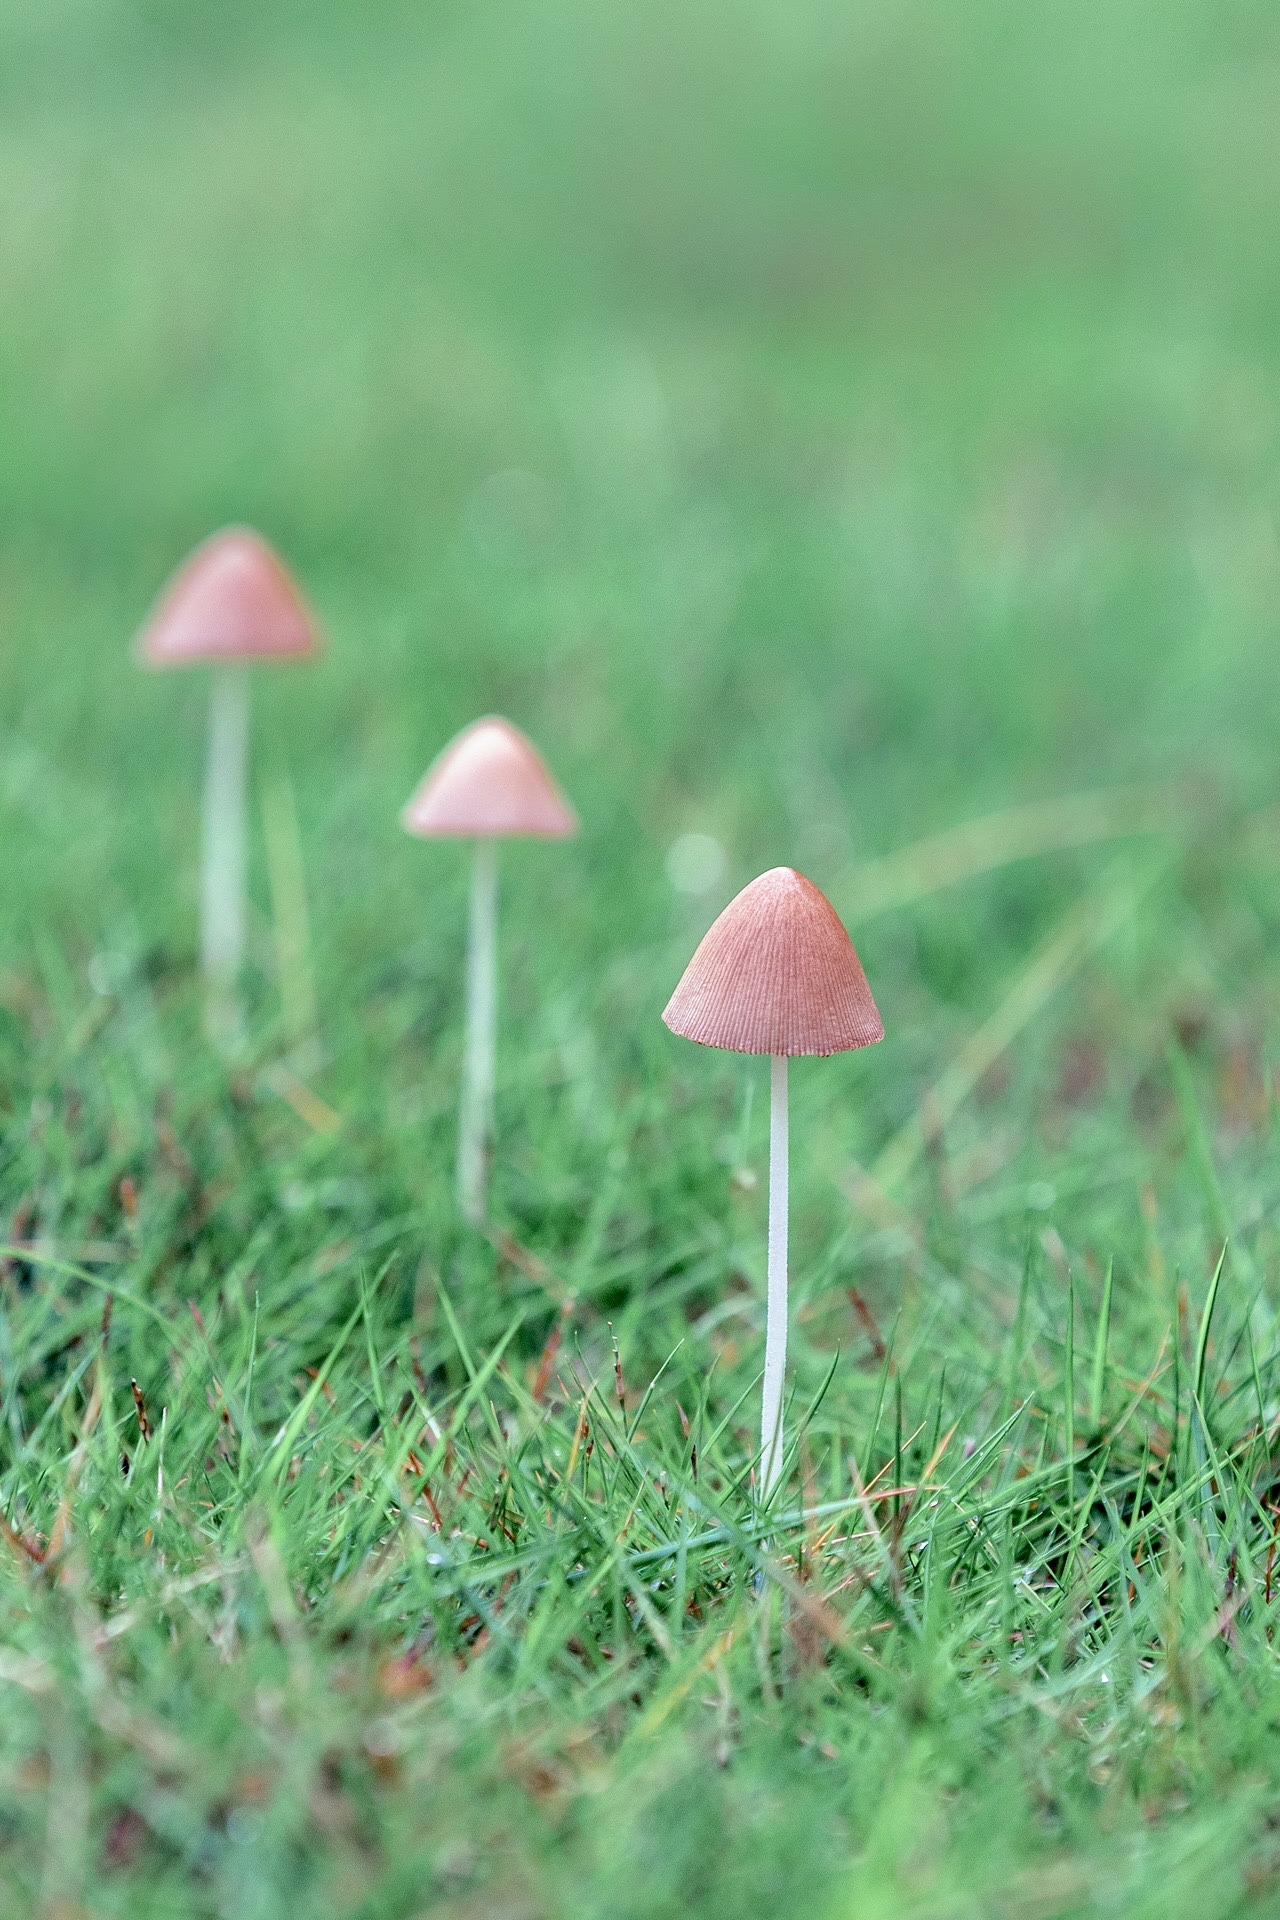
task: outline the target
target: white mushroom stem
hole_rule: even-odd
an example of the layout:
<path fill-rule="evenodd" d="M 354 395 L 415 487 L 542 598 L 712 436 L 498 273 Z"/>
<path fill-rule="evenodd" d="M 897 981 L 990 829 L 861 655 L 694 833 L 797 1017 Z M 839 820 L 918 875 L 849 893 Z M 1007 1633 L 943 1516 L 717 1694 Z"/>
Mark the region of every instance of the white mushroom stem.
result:
<path fill-rule="evenodd" d="M 781 1472 L 784 1452 L 783 1409 L 787 1336 L 789 1168 L 788 1063 L 786 1055 L 771 1056 L 770 1146 L 766 1345 L 763 1384 L 761 1443 L 761 1472 L 762 1500 L 769 1501 Z"/>
<path fill-rule="evenodd" d="M 217 671 L 212 688 L 203 806 L 201 901 L 201 965 L 209 990 L 209 1020 L 214 1031 L 224 1036 L 235 1023 L 234 986 L 242 963 L 245 940 L 247 768 L 249 727 L 248 678 L 243 666 L 228 666 Z"/>
<path fill-rule="evenodd" d="M 486 1180 L 493 1123 L 496 1039 L 496 1000 L 497 846 L 493 839 L 478 839 L 475 844 L 467 954 L 465 1051 L 459 1122 L 458 1167 L 459 1202 L 465 1219 L 474 1226 L 483 1226 L 486 1216 Z"/>

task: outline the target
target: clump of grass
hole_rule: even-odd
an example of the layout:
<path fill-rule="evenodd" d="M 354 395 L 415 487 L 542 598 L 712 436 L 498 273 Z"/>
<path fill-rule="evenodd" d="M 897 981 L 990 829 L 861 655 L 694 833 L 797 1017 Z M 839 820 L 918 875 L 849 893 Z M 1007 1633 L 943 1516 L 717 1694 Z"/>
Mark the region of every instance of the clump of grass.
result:
<path fill-rule="evenodd" d="M 861 1912 L 869 1902 L 940 1914 L 958 1884 L 979 1907 L 999 1887 L 1055 1912 L 1104 1912 L 1113 1898 L 1203 1885 L 1214 1913 L 1269 1885 L 1267 1723 L 1274 1710 L 1276 1358 L 1255 1339 L 1256 1302 L 1226 1254 L 1196 1290 L 1174 1289 L 1148 1324 L 1141 1278 L 1060 1279 L 1055 1231 L 1032 1232 L 1001 1336 L 986 1309 L 953 1312 L 933 1231 L 905 1257 L 926 1288 L 887 1331 L 860 1291 L 856 1313 L 817 1287 L 800 1317 L 799 1470 L 764 1518 L 750 1496 L 758 1333 L 730 1334 L 708 1254 L 614 1256 L 603 1302 L 591 1298 L 599 1256 L 570 1283 L 515 1239 L 490 1254 L 463 1240 L 447 1273 L 405 1272 L 417 1222 L 380 1221 L 331 1240 L 300 1198 L 223 1242 L 214 1167 L 227 1150 L 259 1163 L 279 1108 L 212 1082 L 179 1122 L 157 1124 L 152 1157 L 96 1196 L 94 1237 L 72 1203 L 57 1232 L 78 1259 L 48 1253 L 49 1223 L 28 1210 L 25 1239 L 5 1249 L 3 1573 L 7 1872 L 28 1900 L 218 1913 L 252 1896 L 264 1911 L 355 1912 L 372 1875 L 385 1911 L 431 1911 L 468 1898 L 534 1912 L 593 1911 L 608 1890 L 626 1913 L 658 1913 L 676 1896 L 724 1912 L 750 1880 Z M 102 1121 L 91 1094 L 72 1123 L 49 1115 L 31 1149 L 49 1176 Z M 114 1046 L 108 1029 L 84 1045 L 85 1082 Z M 1153 1853 L 1151 1824 L 1178 1837 Z"/>

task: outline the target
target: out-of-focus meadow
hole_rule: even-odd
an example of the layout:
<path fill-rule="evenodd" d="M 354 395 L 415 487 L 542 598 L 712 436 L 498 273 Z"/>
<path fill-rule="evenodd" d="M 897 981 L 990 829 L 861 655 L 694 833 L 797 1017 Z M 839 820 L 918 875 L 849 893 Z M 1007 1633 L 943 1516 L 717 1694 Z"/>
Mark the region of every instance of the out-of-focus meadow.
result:
<path fill-rule="evenodd" d="M 1271 1912 L 1277 1879 L 1272 1616 L 1277 1220 L 1273 1070 L 1280 919 L 1280 26 L 1260 4 L 657 4 L 2 0 L 0 35 L 0 1201 L 8 1244 L 0 1295 L 0 1863 L 15 1913 L 355 1917 L 794 1913 L 854 1917 Z M 793 1378 L 801 1439 L 781 1520 L 757 1524 L 746 1482 L 762 1335 L 764 1117 L 760 1065 L 677 1042 L 657 1016 L 696 939 L 738 885 L 782 861 L 808 872 L 847 918 L 885 1017 L 885 1045 L 794 1073 Z M 194 898 L 205 677 L 142 673 L 129 642 L 161 580 L 195 540 L 232 519 L 260 526 L 295 566 L 328 634 L 319 665 L 256 675 L 249 1051 L 231 1075 L 199 1035 Z M 451 1188 L 466 860 L 399 833 L 398 807 L 458 726 L 503 711 L 539 741 L 584 820 L 581 841 L 505 854 L 495 1243 L 459 1228 Z"/>

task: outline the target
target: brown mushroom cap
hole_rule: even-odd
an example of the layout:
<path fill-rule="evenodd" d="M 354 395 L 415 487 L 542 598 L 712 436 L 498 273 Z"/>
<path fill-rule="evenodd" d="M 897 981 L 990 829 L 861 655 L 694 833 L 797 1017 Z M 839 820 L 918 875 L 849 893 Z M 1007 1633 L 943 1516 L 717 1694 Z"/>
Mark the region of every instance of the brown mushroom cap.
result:
<path fill-rule="evenodd" d="M 163 591 L 138 640 L 138 656 L 149 666 L 161 667 L 269 659 L 301 658 L 312 654 L 319 644 L 316 624 L 297 587 L 279 557 L 262 537 L 246 527 L 230 527 L 212 535 L 183 562 Z"/>
<path fill-rule="evenodd" d="M 405 830 L 422 837 L 496 838 L 501 837 L 570 837 L 578 831 L 577 820 L 536 748 L 521 732 L 501 717 L 486 717 L 465 728 L 438 756 L 400 815 Z"/>
<path fill-rule="evenodd" d="M 704 936 L 662 1016 L 671 1031 L 702 1044 L 747 1053 L 783 1055 L 827 1055 L 864 1046 L 883 1039 L 883 1026 L 858 956 L 836 911 L 817 887 L 790 867 L 777 867 L 754 880 L 731 901 Z"/>

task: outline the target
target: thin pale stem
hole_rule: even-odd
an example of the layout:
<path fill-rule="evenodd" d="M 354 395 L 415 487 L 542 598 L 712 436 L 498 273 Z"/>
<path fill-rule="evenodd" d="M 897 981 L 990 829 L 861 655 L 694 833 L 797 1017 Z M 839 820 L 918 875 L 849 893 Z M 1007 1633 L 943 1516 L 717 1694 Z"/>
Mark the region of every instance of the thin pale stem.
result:
<path fill-rule="evenodd" d="M 241 666 L 228 666 L 217 671 L 212 688 L 203 805 L 201 899 L 201 963 L 207 989 L 207 1016 L 211 1032 L 219 1039 L 233 1036 L 238 1024 L 235 990 L 244 955 L 246 908 L 246 831 L 249 700 L 247 671 Z"/>
<path fill-rule="evenodd" d="M 458 1168 L 459 1203 L 464 1216 L 473 1226 L 482 1226 L 486 1218 L 486 1186 L 494 1107 L 497 993 L 496 968 L 497 884 L 497 842 L 483 838 L 475 843 L 467 956 L 465 1049 L 459 1123 Z"/>
<path fill-rule="evenodd" d="M 766 1344 L 763 1387 L 761 1443 L 761 1481 L 763 1502 L 768 1503 L 781 1472 L 784 1452 L 783 1409 L 787 1336 L 789 1165 L 788 1062 L 786 1056 L 772 1056 L 771 1071 L 768 1258 Z"/>

